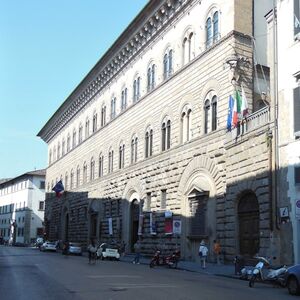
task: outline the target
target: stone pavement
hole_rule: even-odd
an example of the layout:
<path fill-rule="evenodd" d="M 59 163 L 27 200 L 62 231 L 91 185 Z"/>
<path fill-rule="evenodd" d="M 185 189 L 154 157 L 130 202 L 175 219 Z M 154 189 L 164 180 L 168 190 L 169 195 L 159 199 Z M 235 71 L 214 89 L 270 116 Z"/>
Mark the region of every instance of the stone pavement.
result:
<path fill-rule="evenodd" d="M 205 270 L 201 268 L 200 263 L 190 261 L 180 260 L 177 268 L 183 270 L 192 272 L 196 272 L 211 275 L 223 276 L 226 277 L 239 278 L 239 276 L 235 274 L 235 268 L 234 264 L 224 264 L 208 263 L 207 262 Z M 134 256 L 133 254 L 129 254 L 120 258 L 120 261 L 132 263 Z M 140 262 L 142 264 L 144 264 L 149 265 L 150 261 L 150 258 L 142 257 L 141 255 Z"/>

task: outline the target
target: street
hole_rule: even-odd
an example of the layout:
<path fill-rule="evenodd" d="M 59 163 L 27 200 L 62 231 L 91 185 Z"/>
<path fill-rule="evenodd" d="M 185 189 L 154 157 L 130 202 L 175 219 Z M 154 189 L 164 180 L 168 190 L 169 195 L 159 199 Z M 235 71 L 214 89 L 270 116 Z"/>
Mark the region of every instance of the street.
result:
<path fill-rule="evenodd" d="M 59 300 L 96 299 L 168 299 L 177 300 L 200 299 L 204 300 L 219 299 L 270 299 L 274 300 L 295 299 L 284 289 L 262 284 L 258 284 L 252 289 L 248 287 L 248 282 L 235 279 L 218 276 L 207 275 L 179 270 L 175 270 L 161 267 L 151 269 L 146 265 L 134 265 L 129 263 L 112 261 L 97 261 L 95 265 L 89 265 L 87 257 L 77 257 L 73 256 L 65 257 L 59 253 L 41 252 L 36 249 L 0 246 L 0 300 L 44 300 L 55 299 Z"/>

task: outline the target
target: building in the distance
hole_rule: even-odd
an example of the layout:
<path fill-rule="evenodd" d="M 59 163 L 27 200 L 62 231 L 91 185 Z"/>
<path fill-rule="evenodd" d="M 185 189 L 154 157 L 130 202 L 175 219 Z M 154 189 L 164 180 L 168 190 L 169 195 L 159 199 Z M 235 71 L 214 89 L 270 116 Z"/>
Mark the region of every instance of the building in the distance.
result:
<path fill-rule="evenodd" d="M 45 196 L 45 169 L 41 170 L 37 170 L 25 173 L 17 177 L 5 181 L 0 184 L 0 238 L 2 242 L 13 244 L 29 244 L 35 240 L 39 236 L 43 235 L 44 208 Z"/>
<path fill-rule="evenodd" d="M 199 244 L 203 238 L 211 246 L 214 239 L 219 239 L 227 259 L 231 259 L 238 254 L 252 256 L 257 253 L 274 257 L 287 263 L 291 262 L 291 244 L 285 242 L 289 237 L 290 228 L 280 228 L 277 205 L 274 200 L 274 166 L 273 119 L 271 114 L 273 103 L 269 93 L 269 67 L 267 63 L 267 25 L 264 16 L 272 7 L 273 1 L 231 0 L 154 0 L 149 2 L 48 121 L 38 134 L 48 145 L 48 164 L 46 178 L 47 194 L 45 212 L 45 223 L 47 235 L 52 239 L 66 239 L 86 243 L 91 237 L 101 241 L 115 240 L 126 243 L 127 251 L 131 251 L 137 239 L 142 239 L 142 252 L 149 255 L 156 246 L 170 251 L 179 246 L 185 259 L 197 260 Z M 230 97 L 248 104 L 248 109 L 243 105 L 244 116 L 241 112 L 230 119 L 227 127 Z M 63 183 L 66 191 L 62 197 L 56 198 L 51 189 L 60 179 Z"/>

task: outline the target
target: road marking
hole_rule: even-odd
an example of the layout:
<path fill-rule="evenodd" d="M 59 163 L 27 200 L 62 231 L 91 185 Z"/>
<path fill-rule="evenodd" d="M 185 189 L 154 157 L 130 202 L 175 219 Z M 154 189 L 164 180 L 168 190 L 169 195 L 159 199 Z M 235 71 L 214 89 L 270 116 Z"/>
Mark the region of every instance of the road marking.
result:
<path fill-rule="evenodd" d="M 123 284 L 119 286 L 114 286 L 110 289 L 116 289 L 120 290 L 125 289 L 132 289 L 149 288 L 181 288 L 183 287 L 178 285 L 164 284 L 138 284 L 134 283 L 136 284 Z"/>

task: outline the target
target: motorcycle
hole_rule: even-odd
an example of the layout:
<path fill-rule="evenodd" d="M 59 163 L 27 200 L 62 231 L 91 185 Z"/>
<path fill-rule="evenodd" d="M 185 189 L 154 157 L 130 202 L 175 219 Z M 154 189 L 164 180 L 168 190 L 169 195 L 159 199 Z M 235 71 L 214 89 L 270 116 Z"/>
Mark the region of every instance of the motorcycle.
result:
<path fill-rule="evenodd" d="M 264 257 L 254 257 L 259 260 L 253 270 L 249 280 L 249 287 L 254 287 L 254 283 L 257 282 L 270 283 L 275 284 L 279 284 L 280 286 L 284 286 L 285 282 L 285 274 L 287 270 L 286 266 L 275 267 L 271 265 L 268 259 Z"/>
<path fill-rule="evenodd" d="M 149 266 L 152 268 L 155 266 L 160 266 L 165 265 L 171 268 L 172 267 L 177 268 L 178 262 L 180 258 L 180 252 L 179 250 L 175 250 L 172 255 L 164 256 L 161 255 L 161 251 L 159 250 L 157 250 L 154 255 L 150 262 Z"/>

